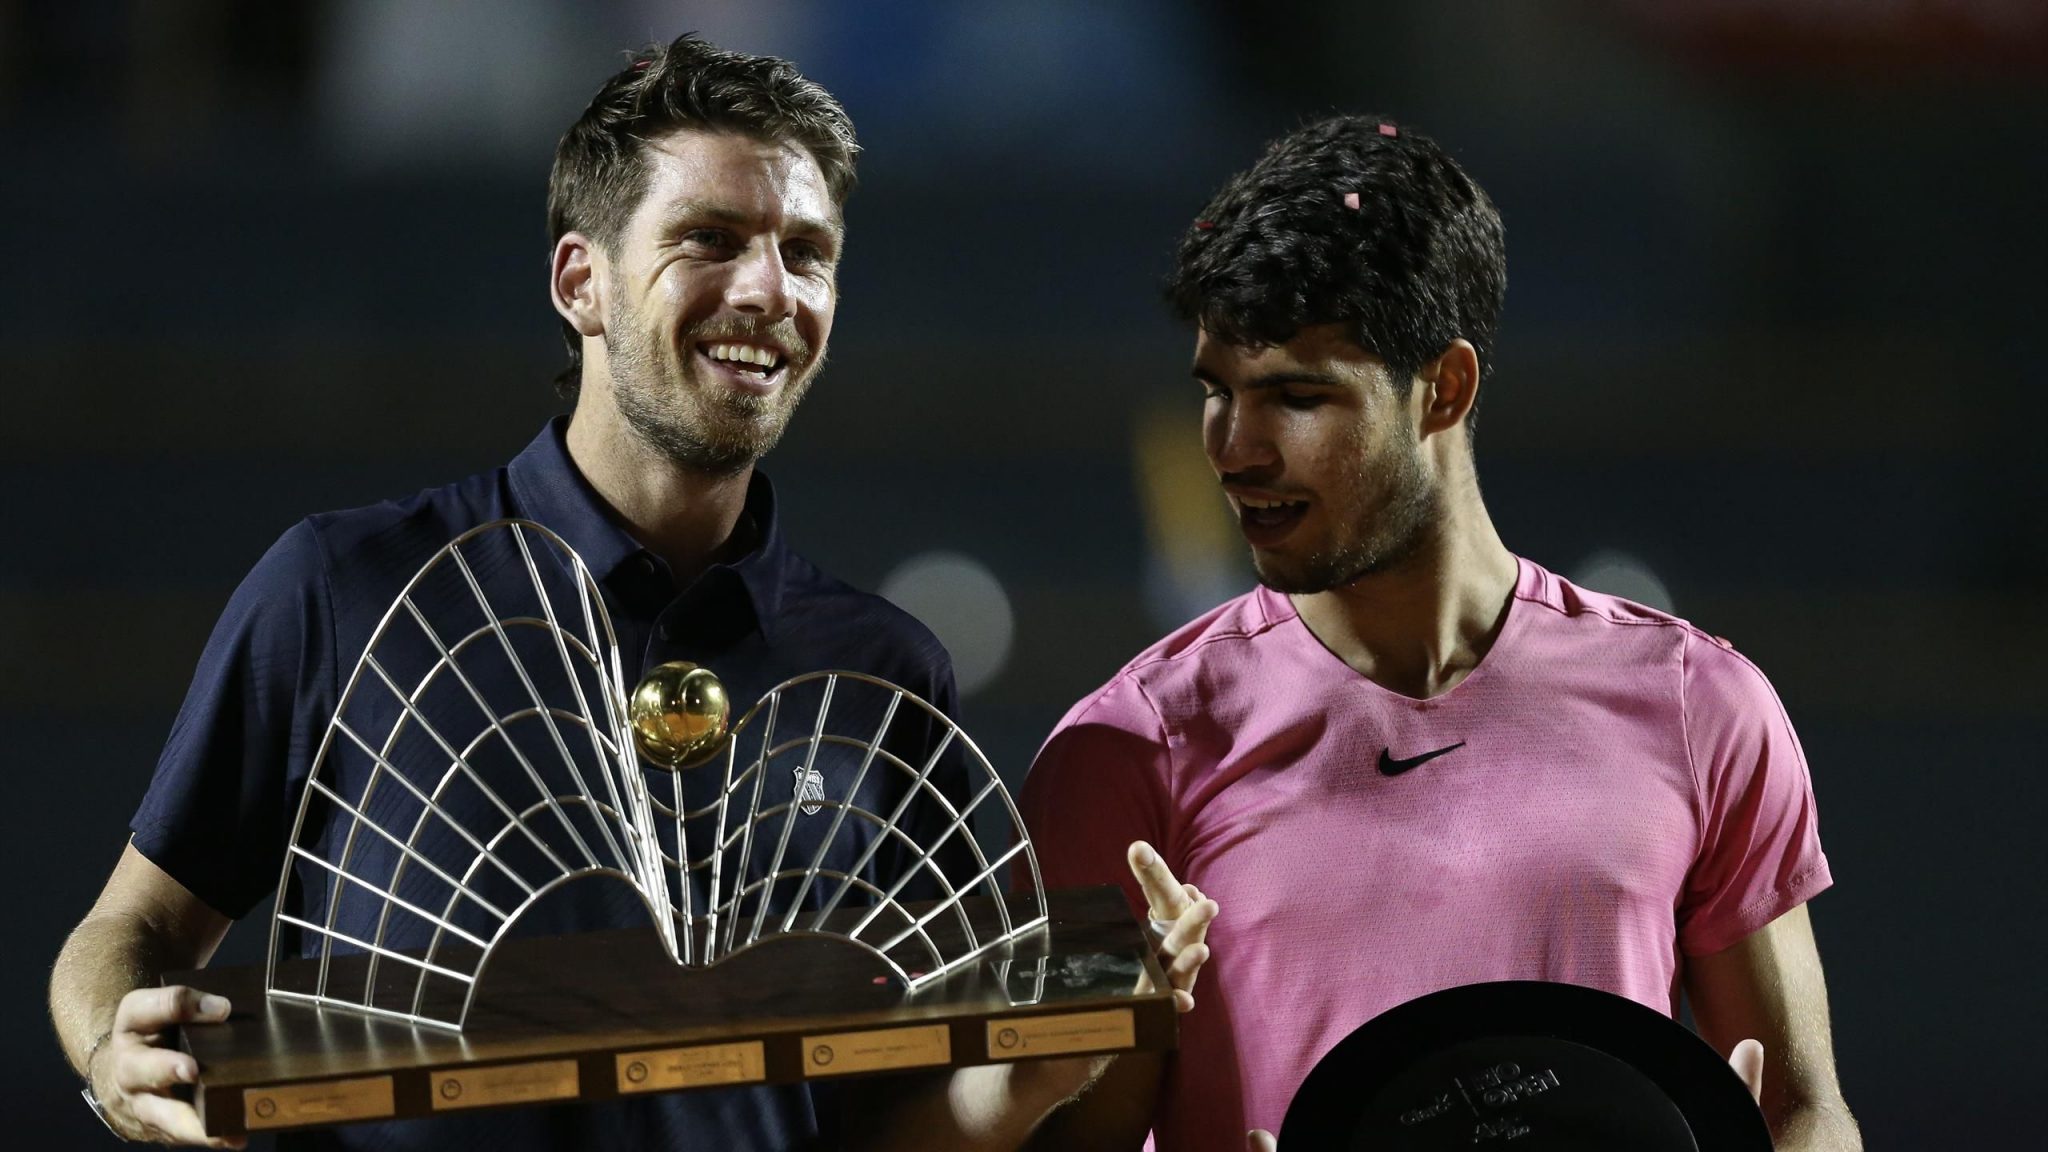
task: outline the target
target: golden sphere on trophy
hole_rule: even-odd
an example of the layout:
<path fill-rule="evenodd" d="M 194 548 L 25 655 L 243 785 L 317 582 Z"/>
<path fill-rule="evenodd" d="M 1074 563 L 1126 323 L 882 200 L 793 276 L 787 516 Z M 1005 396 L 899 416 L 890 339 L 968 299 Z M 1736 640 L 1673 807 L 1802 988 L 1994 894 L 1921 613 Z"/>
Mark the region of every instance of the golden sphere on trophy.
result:
<path fill-rule="evenodd" d="M 664 662 L 649 672 L 635 688 L 629 702 L 629 716 L 638 750 L 647 761 L 673 771 L 706 759 L 725 739 L 729 715 L 729 703 L 723 683 L 708 669 L 686 661 Z"/>

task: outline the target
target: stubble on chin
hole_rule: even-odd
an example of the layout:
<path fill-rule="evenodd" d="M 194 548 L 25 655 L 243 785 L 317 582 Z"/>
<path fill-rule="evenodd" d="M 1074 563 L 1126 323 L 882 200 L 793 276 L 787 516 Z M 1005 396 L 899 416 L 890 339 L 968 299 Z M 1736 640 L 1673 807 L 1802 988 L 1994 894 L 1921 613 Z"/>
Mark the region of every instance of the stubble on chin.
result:
<path fill-rule="evenodd" d="M 775 396 L 760 396 L 735 391 L 690 378 L 693 366 L 662 357 L 652 338 L 629 325 L 613 325 L 607 329 L 608 366 L 615 405 L 627 427 L 646 445 L 681 469 L 719 479 L 744 472 L 776 445 L 818 366 L 814 363 L 804 365 L 804 375 L 792 378 Z"/>
<path fill-rule="evenodd" d="M 1262 585 L 1286 595 L 1311 595 L 1347 586 L 1375 575 L 1398 570 L 1423 551 L 1438 531 L 1441 510 L 1439 494 L 1417 468 L 1405 471 L 1396 488 L 1377 507 L 1350 523 L 1350 541 L 1331 542 L 1291 564 L 1284 557 L 1253 554 L 1254 569 Z"/>

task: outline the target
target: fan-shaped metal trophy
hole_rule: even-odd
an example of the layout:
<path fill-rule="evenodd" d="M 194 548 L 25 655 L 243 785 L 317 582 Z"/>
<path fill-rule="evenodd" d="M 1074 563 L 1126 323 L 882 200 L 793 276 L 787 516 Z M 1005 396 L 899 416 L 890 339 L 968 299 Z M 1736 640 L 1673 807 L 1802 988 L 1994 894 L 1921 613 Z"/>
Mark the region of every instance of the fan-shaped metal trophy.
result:
<path fill-rule="evenodd" d="M 565 541 L 531 521 L 499 521 L 463 533 L 410 577 L 374 632 L 341 694 L 303 790 L 276 899 L 267 965 L 173 973 L 165 979 L 224 994 L 236 1005 L 227 1023 L 186 1027 L 181 1041 L 201 1065 L 194 1099 L 210 1135 L 431 1115 L 459 1110 L 1173 1046 L 1177 1021 L 1152 944 L 1115 887 L 1047 893 L 1013 800 L 973 740 L 924 699 L 873 676 L 824 670 L 775 685 L 728 730 L 726 689 L 710 669 L 667 663 L 630 685 L 595 578 Z M 578 930 L 592 899 L 643 904 L 647 928 Z M 977 817 L 1005 828 L 1007 849 L 985 854 L 972 826 Z"/>

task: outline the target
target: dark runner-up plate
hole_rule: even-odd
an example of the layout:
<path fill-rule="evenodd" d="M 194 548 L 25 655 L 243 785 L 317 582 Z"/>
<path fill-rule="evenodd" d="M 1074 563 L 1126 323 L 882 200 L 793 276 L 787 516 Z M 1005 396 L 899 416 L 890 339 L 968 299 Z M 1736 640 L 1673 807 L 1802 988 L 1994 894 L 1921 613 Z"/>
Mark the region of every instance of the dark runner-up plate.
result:
<path fill-rule="evenodd" d="M 1512 980 L 1438 991 L 1398 1006 L 1360 1026 L 1318 1061 L 1287 1111 L 1279 1145 L 1286 1152 L 1429 1152 L 1496 1148 L 1509 1152 L 1770 1152 L 1769 1131 L 1742 1081 L 1710 1046 L 1675 1020 L 1626 998 L 1574 985 Z"/>

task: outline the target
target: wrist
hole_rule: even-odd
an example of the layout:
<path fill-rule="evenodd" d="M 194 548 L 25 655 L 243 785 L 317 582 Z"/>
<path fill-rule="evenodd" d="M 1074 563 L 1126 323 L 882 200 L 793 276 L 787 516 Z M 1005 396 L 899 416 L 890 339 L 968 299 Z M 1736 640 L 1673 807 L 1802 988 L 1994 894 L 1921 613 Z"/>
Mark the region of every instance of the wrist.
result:
<path fill-rule="evenodd" d="M 96 1035 L 86 1049 L 79 1065 L 79 1071 L 89 1086 L 96 1083 L 95 1067 L 96 1061 L 106 1048 L 113 1035 L 113 1029 L 109 1028 Z"/>
<path fill-rule="evenodd" d="M 82 1098 L 104 1125 L 117 1136 L 121 1135 L 108 1114 L 99 1094 L 96 1073 L 96 1061 L 106 1049 L 114 1033 L 111 1028 L 96 1036 L 86 1050 L 82 1063 L 82 1072 L 85 1084 L 81 1091 Z"/>

